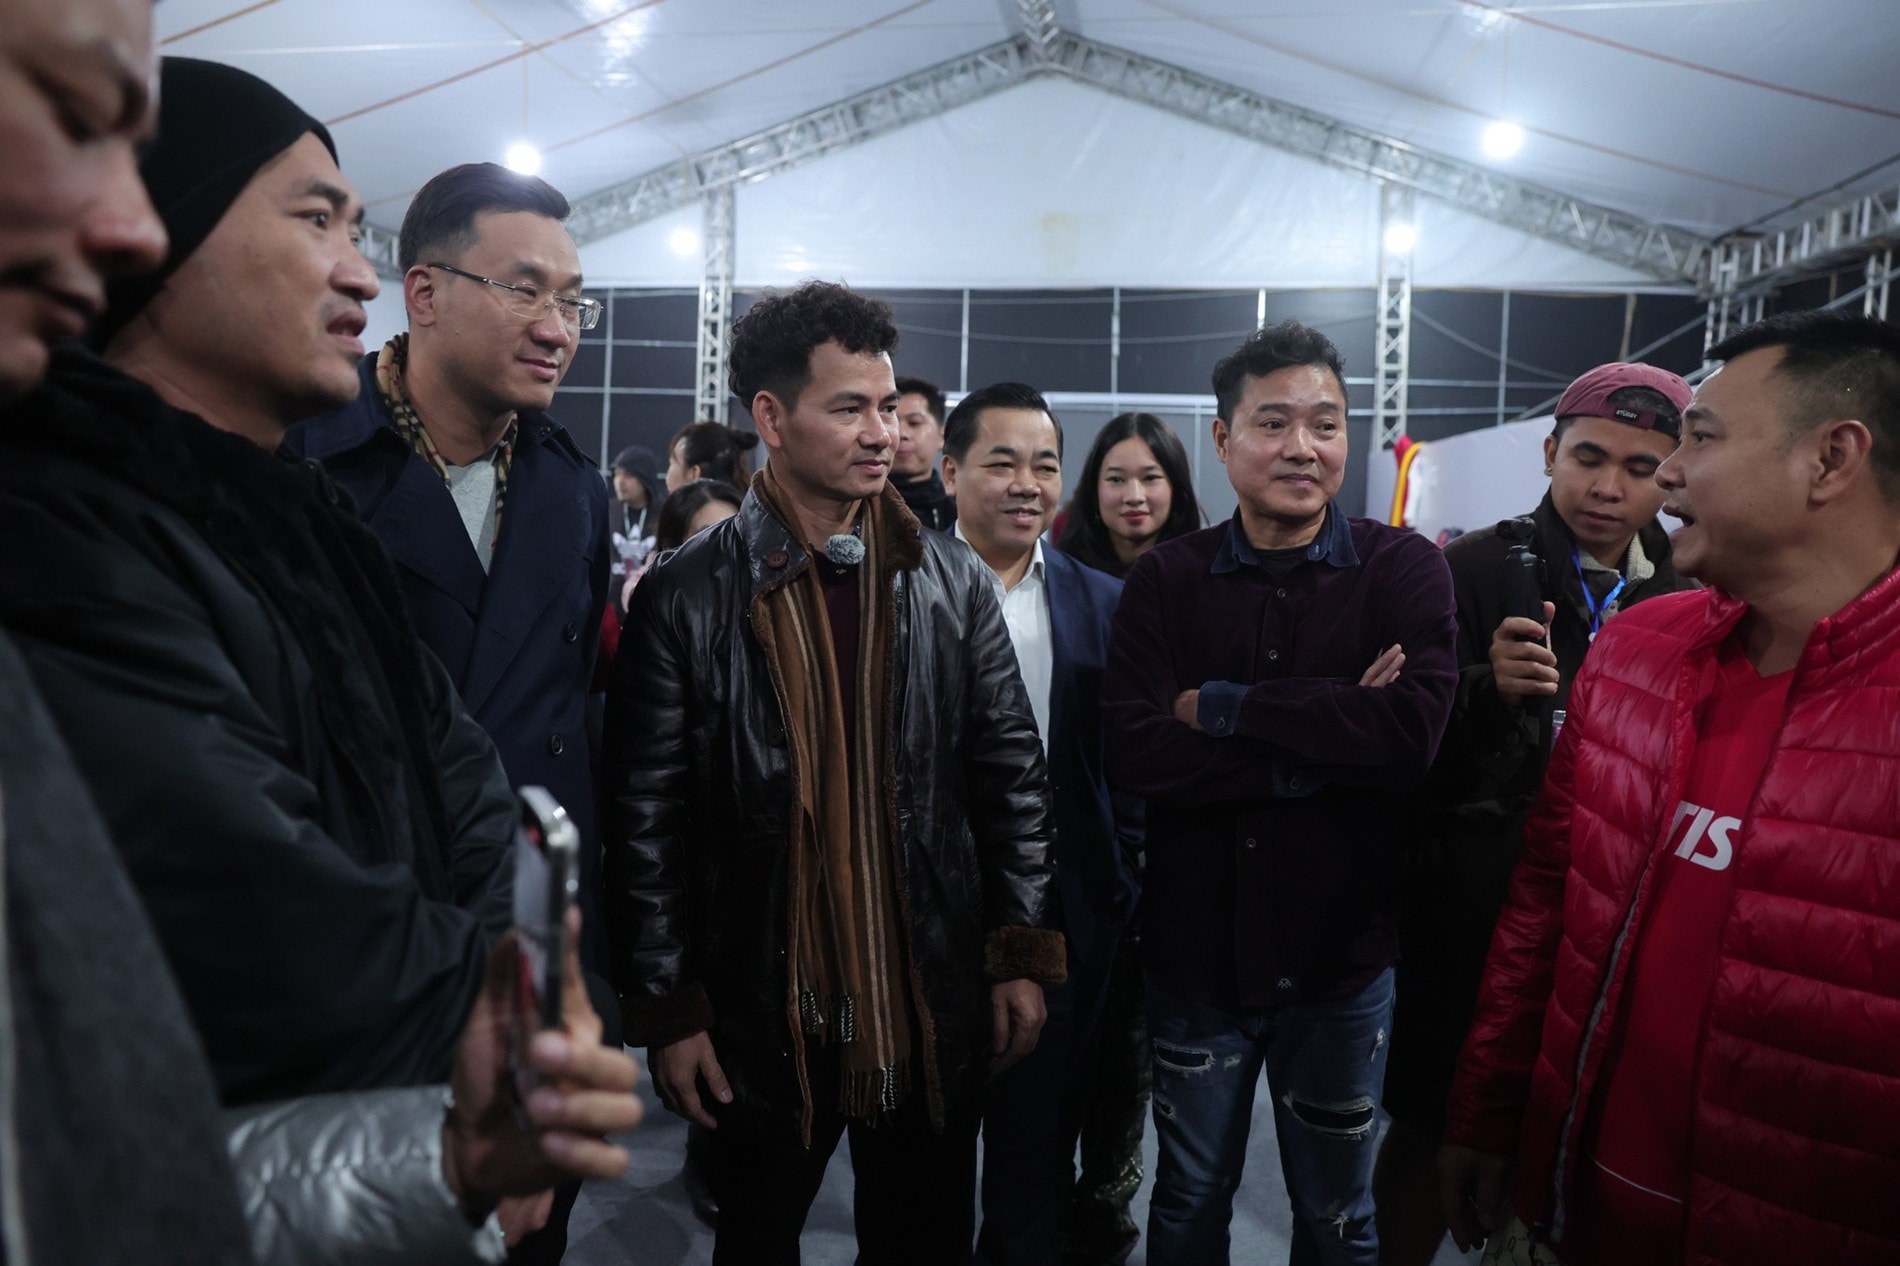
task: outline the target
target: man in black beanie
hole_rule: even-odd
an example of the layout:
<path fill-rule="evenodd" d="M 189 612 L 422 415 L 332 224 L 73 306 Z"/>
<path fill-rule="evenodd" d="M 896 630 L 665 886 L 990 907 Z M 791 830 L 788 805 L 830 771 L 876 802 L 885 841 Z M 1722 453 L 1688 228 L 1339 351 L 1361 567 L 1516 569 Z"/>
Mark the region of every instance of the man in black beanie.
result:
<path fill-rule="evenodd" d="M 0 572 L 0 614 L 111 833 L 178 982 L 227 1107 L 325 1091 L 441 1082 L 482 979 L 485 947 L 508 926 L 513 801 L 488 738 L 467 718 L 442 669 L 409 629 L 388 558 L 320 470 L 273 454 L 287 423 L 352 397 L 364 309 L 378 282 L 354 244 L 361 210 L 322 127 L 262 81 L 229 67 L 174 59 L 163 65 L 159 133 L 140 166 L 172 244 L 159 278 L 114 283 L 97 354 L 70 347 L 55 352 L 48 384 L 19 404 L 0 431 L 0 539 L 19 543 Z"/>

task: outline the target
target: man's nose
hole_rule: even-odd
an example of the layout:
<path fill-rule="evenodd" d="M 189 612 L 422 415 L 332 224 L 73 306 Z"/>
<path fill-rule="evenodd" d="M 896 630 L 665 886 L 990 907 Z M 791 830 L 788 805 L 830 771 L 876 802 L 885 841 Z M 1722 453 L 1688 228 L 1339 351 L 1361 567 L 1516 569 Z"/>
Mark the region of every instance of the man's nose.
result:
<path fill-rule="evenodd" d="M 168 246 L 167 233 L 138 174 L 135 155 L 130 146 L 118 147 L 105 191 L 88 211 L 81 224 L 82 246 L 90 262 L 106 277 L 154 270 L 164 262 Z"/>

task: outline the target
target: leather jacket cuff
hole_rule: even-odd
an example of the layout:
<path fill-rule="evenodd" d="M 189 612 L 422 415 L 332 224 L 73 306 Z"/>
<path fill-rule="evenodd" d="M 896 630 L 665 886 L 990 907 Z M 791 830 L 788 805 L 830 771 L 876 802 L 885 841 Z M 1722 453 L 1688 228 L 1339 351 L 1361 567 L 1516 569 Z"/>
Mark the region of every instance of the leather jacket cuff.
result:
<path fill-rule="evenodd" d="M 985 948 L 985 975 L 992 983 L 1027 978 L 1045 985 L 1061 984 L 1067 979 L 1065 938 L 1059 931 L 1005 925 L 987 933 Z"/>
<path fill-rule="evenodd" d="M 636 1047 L 665 1046 L 710 1029 L 714 1018 L 710 1001 L 702 984 L 694 981 L 667 995 L 628 995 L 621 998 L 625 1045 Z"/>

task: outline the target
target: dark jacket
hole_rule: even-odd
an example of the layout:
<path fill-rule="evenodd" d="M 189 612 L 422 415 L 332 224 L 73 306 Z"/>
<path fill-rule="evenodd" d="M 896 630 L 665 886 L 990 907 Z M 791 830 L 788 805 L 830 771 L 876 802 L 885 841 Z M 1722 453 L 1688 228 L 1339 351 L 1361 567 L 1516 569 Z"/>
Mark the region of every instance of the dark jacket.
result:
<path fill-rule="evenodd" d="M 99 816 L 12 644 L 0 634 L 0 864 L 5 896 L 0 902 L 0 1067 L 0 1169 L 19 1201 L 0 1222 L 0 1260 L 12 1263 L 140 1263 L 144 1266 L 252 1266 L 210 1071 L 163 956 Z M 9 537 L 11 559 L 22 546 Z"/>
<path fill-rule="evenodd" d="M 1278 579 L 1257 559 L 1235 520 L 1158 545 L 1135 562 L 1115 621 L 1104 688 L 1110 786 L 1148 799 L 1143 934 L 1147 964 L 1169 990 L 1193 1000 L 1244 1010 L 1354 994 L 1395 960 L 1402 806 L 1432 760 L 1456 687 L 1451 581 L 1440 551 L 1416 533 L 1342 515 L 1334 508 L 1305 557 Z M 1357 684 L 1370 664 L 1396 642 L 1407 654 L 1401 676 L 1382 689 Z M 1200 688 L 1202 733 L 1173 715 L 1178 694 Z"/>
<path fill-rule="evenodd" d="M 1505 617 L 1503 579 L 1508 542 L 1489 527 L 1464 534 L 1445 547 L 1457 601 L 1459 686 L 1440 752 L 1420 791 L 1418 833 L 1427 855 L 1446 849 L 1482 852 L 1502 859 L 1491 909 L 1503 898 L 1503 882 L 1520 849 L 1523 821 L 1542 782 L 1549 753 L 1552 712 L 1566 707 L 1569 691 L 1590 646 L 1589 623 L 1580 607 L 1580 582 L 1570 560 L 1575 543 L 1547 493 L 1533 514 L 1543 597 L 1555 606 L 1550 645 L 1559 662 L 1559 694 L 1512 708 L 1497 692 L 1488 654 L 1495 630 Z M 1668 533 L 1654 519 L 1638 533 L 1645 555 L 1655 567 L 1654 576 L 1628 586 L 1618 597 L 1619 610 L 1658 595 L 1696 587 L 1674 570 Z"/>
<path fill-rule="evenodd" d="M 321 470 L 271 454 L 162 403 L 149 389 L 86 354 L 60 354 L 51 380 L 0 425 L 0 539 L 10 543 L 0 575 L 0 613 L 106 822 L 177 978 L 227 1103 L 442 1080 L 484 972 L 485 947 L 508 926 L 513 802 L 490 741 L 463 711 L 445 672 L 402 619 L 386 557 Z M 352 699 L 387 701 L 415 724 L 380 732 L 366 751 Z M 366 652 L 342 657 L 355 672 L 319 675 L 331 634 Z"/>
<path fill-rule="evenodd" d="M 781 705 L 750 618 L 755 599 L 808 566 L 806 552 L 750 492 L 738 515 L 689 540 L 646 577 L 636 591 L 609 693 L 603 766 L 615 822 L 606 856 L 609 930 L 629 1045 L 664 1045 L 708 1029 L 739 1106 L 770 1113 L 797 1127 L 802 1105 L 787 1014 L 787 854 L 794 789 Z M 895 822 L 907 951 L 930 1033 L 922 1062 L 933 1112 L 972 1090 L 986 1063 L 991 1035 L 990 981 L 1062 978 L 1061 937 L 1044 929 L 1050 879 L 1048 793 L 1040 742 L 1007 633 L 981 564 L 970 551 L 933 533 L 924 533 L 919 569 L 897 574 L 890 724 L 895 746 Z"/>
<path fill-rule="evenodd" d="M 1111 798 L 1106 779 L 1100 699 L 1110 626 L 1121 595 L 1122 582 L 1083 565 L 1051 547 L 1043 550 L 1053 649 L 1048 757 L 1055 825 L 1054 858 L 1063 929 L 1069 941 L 1072 976 L 1084 965 L 1098 966 L 1103 974 L 1134 908 L 1139 892 L 1140 806 L 1138 800 Z"/>
<path fill-rule="evenodd" d="M 1465 534 L 1445 548 L 1457 600 L 1459 688 L 1438 754 L 1409 814 L 1399 992 L 1384 1095 L 1390 1113 L 1419 1130 L 1441 1129 L 1446 1098 L 1510 877 L 1523 851 L 1523 823 L 1546 773 L 1553 710 L 1564 707 L 1590 641 L 1580 582 L 1571 560 L 1572 538 L 1547 495 L 1533 514 L 1543 597 L 1555 606 L 1551 642 L 1562 678 L 1558 695 L 1511 707 L 1498 695 L 1488 655 L 1494 632 L 1506 616 L 1505 569 L 1511 543 L 1490 527 Z M 1645 555 L 1657 569 L 1652 577 L 1628 586 L 1619 595 L 1620 608 L 1692 585 L 1674 571 L 1667 534 L 1653 521 L 1640 534 Z"/>
<path fill-rule="evenodd" d="M 947 493 L 940 474 L 934 467 L 926 477 L 910 481 L 892 480 L 891 482 L 924 529 L 950 534 L 955 526 L 957 514 L 955 498 Z"/>
<path fill-rule="evenodd" d="M 373 353 L 359 367 L 363 390 L 345 410 L 299 424 L 286 437 L 285 448 L 320 462 L 353 499 L 359 512 L 395 560 L 404 602 L 418 634 L 443 662 L 467 710 L 491 737 L 512 785 L 543 785 L 562 803 L 580 830 L 583 846 L 582 893 L 591 907 L 599 885 L 597 800 L 585 713 L 612 561 L 606 485 L 563 427 L 544 412 L 522 416 L 508 481 L 500 535 L 488 573 L 483 571 L 451 493 L 436 471 L 397 432 L 377 389 Z M 590 947 L 598 940 L 599 912 L 588 908 L 584 926 Z"/>

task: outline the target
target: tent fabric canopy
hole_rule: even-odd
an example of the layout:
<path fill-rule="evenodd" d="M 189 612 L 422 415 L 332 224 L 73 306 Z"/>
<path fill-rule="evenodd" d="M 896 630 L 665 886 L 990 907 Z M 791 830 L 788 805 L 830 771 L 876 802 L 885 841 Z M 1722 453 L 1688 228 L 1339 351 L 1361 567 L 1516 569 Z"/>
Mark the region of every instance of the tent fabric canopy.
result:
<path fill-rule="evenodd" d="M 1900 84 L 1890 73 L 1898 32 L 1887 0 L 1149 0 L 1057 0 L 1062 28 L 1432 150 L 1708 237 L 1767 216 L 1887 159 L 1900 145 Z M 543 151 L 546 178 L 576 198 L 1013 35 L 1022 25 L 1016 0 L 289 0 L 169 0 L 156 11 L 166 52 L 230 61 L 270 79 L 330 125 L 375 223 L 393 228 L 422 180 L 452 163 L 494 157 L 524 139 Z M 737 280 L 763 284 L 820 271 L 881 285 L 991 284 L 1366 284 L 1378 220 L 1372 183 L 1077 86 L 1038 81 L 741 190 Z M 1610 287 L 1632 282 L 1615 267 L 1520 235 L 1519 241 L 1422 199 L 1419 284 Z M 696 281 L 698 258 L 677 250 L 699 218 L 688 210 L 589 247 L 589 273 L 616 283 Z M 1501 117 L 1526 129 L 1523 151 L 1508 160 L 1484 156 L 1480 130 Z M 1829 197 L 1894 182 L 1890 166 L 1849 182 Z"/>

